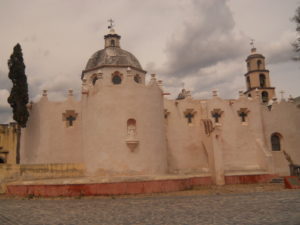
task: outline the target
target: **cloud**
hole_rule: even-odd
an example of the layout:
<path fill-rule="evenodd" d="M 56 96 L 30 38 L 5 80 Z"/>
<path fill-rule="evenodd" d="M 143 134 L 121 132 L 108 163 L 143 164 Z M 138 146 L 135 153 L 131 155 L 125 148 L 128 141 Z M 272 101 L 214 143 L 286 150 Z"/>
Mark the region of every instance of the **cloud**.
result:
<path fill-rule="evenodd" d="M 293 51 L 292 44 L 295 41 L 296 37 L 295 32 L 284 32 L 278 39 L 274 41 L 270 41 L 266 46 L 265 49 L 265 53 L 268 57 L 268 61 L 270 64 L 274 64 L 283 63 L 291 61 L 294 56 L 295 56 L 295 52 Z"/>
<path fill-rule="evenodd" d="M 232 97 L 242 85 L 231 85 L 233 80 L 241 80 L 238 76 L 243 77 L 243 70 L 245 53 L 248 46 L 248 38 L 243 33 L 236 29 L 234 19 L 226 1 L 211 0 L 213 1 L 190 1 L 188 16 L 178 27 L 166 43 L 165 54 L 167 55 L 166 61 L 162 67 L 158 68 L 158 70 L 165 83 L 167 90 L 172 93 L 171 97 L 175 97 L 184 82 L 186 88 L 192 90 L 194 97 L 207 97 L 211 89 L 221 87 L 229 83 L 229 87 L 223 88 L 224 97 Z M 152 70 L 154 65 L 149 64 Z"/>
<path fill-rule="evenodd" d="M 5 89 L 0 89 L 0 106 L 4 106 L 8 105 L 7 100 L 7 99 L 9 95 L 9 91 Z"/>
<path fill-rule="evenodd" d="M 0 89 L 5 89 L 9 90 L 11 87 L 12 86 L 11 81 L 8 77 L 8 73 L 3 72 L 5 71 L 0 70 Z"/>
<path fill-rule="evenodd" d="M 0 123 L 6 123 L 10 121 L 11 121 L 11 115 L 12 115 L 10 106 L 9 105 L 7 102 L 7 99 L 9 95 L 9 91 L 5 89 L 0 89 Z"/>
<path fill-rule="evenodd" d="M 193 73 L 197 72 L 202 68 L 214 65 L 221 61 L 229 60 L 241 56 L 244 52 L 245 37 L 235 29 L 234 21 L 230 10 L 225 1 L 211 0 L 213 1 L 192 1 L 190 7 L 190 15 L 172 36 L 168 42 L 166 47 L 167 61 L 165 71 L 169 75 L 181 77 L 188 76 Z"/>

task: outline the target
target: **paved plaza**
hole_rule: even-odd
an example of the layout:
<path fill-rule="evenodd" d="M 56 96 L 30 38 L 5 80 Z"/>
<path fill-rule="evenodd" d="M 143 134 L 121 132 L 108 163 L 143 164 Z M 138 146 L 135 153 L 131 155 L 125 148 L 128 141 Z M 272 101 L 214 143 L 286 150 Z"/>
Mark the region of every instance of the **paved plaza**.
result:
<path fill-rule="evenodd" d="M 147 224 L 152 225 L 161 224 L 176 225 L 174 224 L 187 225 L 192 225 L 196 224 L 207 225 L 273 225 L 300 225 L 300 190 L 281 190 L 277 191 L 250 192 L 240 193 L 216 193 L 204 194 L 200 191 L 183 192 L 175 194 L 159 194 L 148 196 L 98 197 L 73 198 L 53 199 L 34 199 L 26 198 L 22 199 L 4 198 L 0 198 L 0 225 L 56 225 L 61 224 L 66 225 L 89 224 L 93 225 L 102 224 L 115 225 L 128 224 Z"/>

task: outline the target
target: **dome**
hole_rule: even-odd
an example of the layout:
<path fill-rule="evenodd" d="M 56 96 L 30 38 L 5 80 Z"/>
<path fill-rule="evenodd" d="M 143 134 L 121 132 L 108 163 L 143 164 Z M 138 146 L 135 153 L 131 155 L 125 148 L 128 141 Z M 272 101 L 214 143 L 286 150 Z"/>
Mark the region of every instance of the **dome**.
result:
<path fill-rule="evenodd" d="M 247 57 L 246 61 L 247 61 L 254 58 L 264 58 L 262 59 L 266 58 L 261 54 L 257 54 L 259 53 L 255 54 L 252 54 Z"/>
<path fill-rule="evenodd" d="M 129 52 L 122 49 L 118 47 L 105 47 L 107 48 L 98 51 L 93 54 L 88 61 L 85 70 L 90 70 L 103 66 L 121 66 L 132 67 L 141 70 L 143 70 L 139 62 L 135 56 Z"/>
<path fill-rule="evenodd" d="M 256 52 L 256 48 L 253 47 L 251 50 L 251 54 L 247 57 L 246 61 L 250 61 L 248 60 L 256 58 L 260 58 L 264 59 L 265 57 L 261 54 Z"/>

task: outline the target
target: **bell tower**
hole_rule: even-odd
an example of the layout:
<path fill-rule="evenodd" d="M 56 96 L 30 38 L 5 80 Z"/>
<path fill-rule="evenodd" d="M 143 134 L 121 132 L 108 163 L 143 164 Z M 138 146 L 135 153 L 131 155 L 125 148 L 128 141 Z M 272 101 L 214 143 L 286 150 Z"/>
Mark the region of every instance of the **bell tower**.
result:
<path fill-rule="evenodd" d="M 262 102 L 263 103 L 268 103 L 268 101 L 274 97 L 275 97 L 275 87 L 271 87 L 269 72 L 270 71 L 266 69 L 265 64 L 265 58 L 263 55 L 256 52 L 256 47 L 255 49 L 254 45 L 251 50 L 251 54 L 247 57 L 246 61 L 247 65 L 247 72 L 245 75 L 247 91 L 244 94 L 250 97 L 254 97 L 257 93 L 257 90 Z M 252 44 L 253 45 L 253 41 Z"/>

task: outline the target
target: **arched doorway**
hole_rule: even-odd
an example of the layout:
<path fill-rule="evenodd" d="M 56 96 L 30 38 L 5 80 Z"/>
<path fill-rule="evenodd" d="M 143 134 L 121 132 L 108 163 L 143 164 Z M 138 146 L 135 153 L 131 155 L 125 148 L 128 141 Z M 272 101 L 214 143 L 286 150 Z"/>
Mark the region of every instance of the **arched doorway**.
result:
<path fill-rule="evenodd" d="M 281 135 L 278 133 L 273 133 L 271 136 L 271 143 L 272 151 L 280 151 L 282 146 L 281 145 Z"/>
<path fill-rule="evenodd" d="M 269 100 L 268 92 L 264 91 L 263 91 L 261 95 L 262 101 L 263 103 L 267 103 Z"/>

